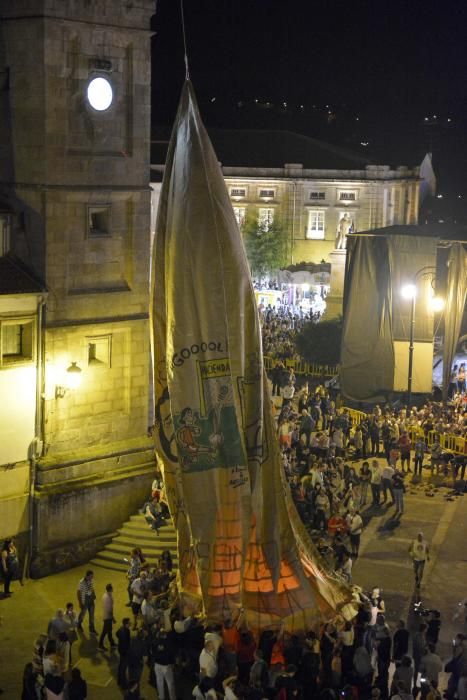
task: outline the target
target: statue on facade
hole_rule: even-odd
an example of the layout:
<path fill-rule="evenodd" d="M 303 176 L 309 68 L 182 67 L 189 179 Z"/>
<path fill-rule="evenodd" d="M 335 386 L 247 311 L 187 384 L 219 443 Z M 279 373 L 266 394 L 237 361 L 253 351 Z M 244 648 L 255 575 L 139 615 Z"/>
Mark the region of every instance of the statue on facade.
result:
<path fill-rule="evenodd" d="M 352 228 L 352 221 L 347 211 L 342 217 L 339 222 L 337 229 L 336 236 L 336 249 L 342 250 L 346 248 L 346 237 Z"/>

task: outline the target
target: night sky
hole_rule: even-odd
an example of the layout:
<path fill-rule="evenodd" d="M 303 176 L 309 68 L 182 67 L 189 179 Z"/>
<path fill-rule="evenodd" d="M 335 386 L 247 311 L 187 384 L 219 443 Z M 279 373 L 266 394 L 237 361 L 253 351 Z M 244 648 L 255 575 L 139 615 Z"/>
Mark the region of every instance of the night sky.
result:
<path fill-rule="evenodd" d="M 467 179 L 465 172 L 467 157 L 467 4 L 461 0 L 401 0 L 390 2 L 379 0 L 289 0 L 185 0 L 185 19 L 191 77 L 206 125 L 231 128 L 275 128 L 295 131 L 376 155 L 381 162 L 414 165 L 431 149 L 441 195 L 431 206 L 430 220 L 467 222 Z M 158 0 L 153 26 L 153 126 L 172 124 L 184 75 L 183 48 L 179 0 Z"/>

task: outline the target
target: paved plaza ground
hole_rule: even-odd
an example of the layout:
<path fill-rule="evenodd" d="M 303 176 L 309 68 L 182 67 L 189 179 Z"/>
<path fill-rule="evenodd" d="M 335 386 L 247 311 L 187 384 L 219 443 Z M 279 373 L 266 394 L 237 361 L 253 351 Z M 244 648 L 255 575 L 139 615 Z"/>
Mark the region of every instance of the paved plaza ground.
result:
<path fill-rule="evenodd" d="M 387 610 L 387 618 L 391 625 L 401 617 L 408 619 L 411 627 L 418 621 L 409 615 L 414 601 L 414 578 L 408 550 L 411 541 L 421 528 L 432 547 L 432 557 L 426 569 L 421 592 L 423 605 L 440 609 L 442 618 L 439 652 L 444 660 L 449 659 L 453 635 L 459 631 L 467 632 L 463 614 L 453 620 L 459 609 L 458 603 L 467 597 L 467 551 L 466 536 L 467 514 L 467 494 L 452 501 L 445 501 L 446 489 L 441 489 L 431 498 L 425 495 L 424 489 L 409 489 L 406 499 L 406 512 L 399 521 L 391 517 L 395 508 L 367 508 L 365 512 L 366 525 L 362 539 L 360 557 L 354 566 L 353 579 L 366 590 L 377 584 L 382 588 Z M 0 685 L 7 700 L 19 700 L 21 696 L 21 682 L 24 665 L 31 660 L 33 643 L 39 633 L 46 631 L 48 622 L 58 607 L 64 607 L 67 601 L 76 601 L 77 584 L 87 567 L 83 566 L 36 581 L 27 581 L 22 588 L 17 582 L 13 585 L 14 595 L 8 599 L 0 600 L 0 616 L 4 619 L 0 631 Z M 86 633 L 73 647 L 73 664 L 78 665 L 88 683 L 90 700 L 108 700 L 122 697 L 115 680 L 117 654 L 98 653 L 96 639 Z M 113 582 L 115 591 L 117 621 L 128 614 L 125 578 L 116 573 L 95 567 L 96 590 L 99 599 L 107 582 Z M 147 684 L 148 670 L 144 669 L 142 693 L 146 700 L 157 697 L 156 690 Z M 98 630 L 101 625 L 98 604 L 96 620 Z"/>

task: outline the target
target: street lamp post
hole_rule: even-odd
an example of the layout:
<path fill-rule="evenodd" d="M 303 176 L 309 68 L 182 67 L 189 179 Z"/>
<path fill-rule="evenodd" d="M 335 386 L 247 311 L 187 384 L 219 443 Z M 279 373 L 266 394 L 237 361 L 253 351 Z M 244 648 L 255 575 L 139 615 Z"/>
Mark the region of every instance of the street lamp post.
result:
<path fill-rule="evenodd" d="M 432 277 L 432 285 L 435 278 L 435 269 L 430 267 L 424 267 L 417 271 L 414 278 L 414 282 L 406 285 L 401 290 L 402 296 L 406 299 L 411 301 L 409 332 L 409 346 L 408 369 L 407 394 L 407 404 L 409 411 L 412 397 L 413 371 L 414 340 L 415 326 L 415 307 L 417 292 L 417 288 L 416 283 L 419 278 L 427 276 Z M 431 305 L 434 312 L 438 312 L 442 310 L 444 304 L 443 300 L 438 297 L 431 298 Z"/>
<path fill-rule="evenodd" d="M 410 322 L 409 335 L 409 349 L 408 366 L 407 405 L 410 411 L 412 393 L 413 371 L 414 338 L 415 320 L 416 284 L 408 284 L 402 289 L 402 293 L 405 298 L 411 300 Z"/>
<path fill-rule="evenodd" d="M 413 369 L 414 338 L 415 318 L 415 303 L 416 295 L 414 294 L 411 300 L 410 332 L 409 343 L 409 349 L 408 372 L 408 399 L 407 399 L 409 410 L 410 410 L 411 401 L 412 393 Z"/>

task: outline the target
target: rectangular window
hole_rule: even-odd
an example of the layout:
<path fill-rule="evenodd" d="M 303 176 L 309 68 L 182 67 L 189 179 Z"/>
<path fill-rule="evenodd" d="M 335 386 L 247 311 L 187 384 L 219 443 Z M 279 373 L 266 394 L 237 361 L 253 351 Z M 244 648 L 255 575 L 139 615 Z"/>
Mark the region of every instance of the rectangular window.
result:
<path fill-rule="evenodd" d="M 0 366 L 9 366 L 20 363 L 31 362 L 34 356 L 34 320 L 9 320 L 0 322 Z"/>
<path fill-rule="evenodd" d="M 87 209 L 88 215 L 87 219 L 88 233 L 88 237 L 103 237 L 111 235 L 111 218 L 110 220 L 111 209 L 111 205 L 88 205 Z"/>
<path fill-rule="evenodd" d="M 306 232 L 306 239 L 324 239 L 325 235 L 325 212 L 321 210 L 310 209 L 308 213 L 308 226 Z"/>
<path fill-rule="evenodd" d="M 244 225 L 246 218 L 246 208 L 244 207 L 235 207 L 234 205 L 233 209 L 236 220 L 239 227 L 240 228 Z"/>
<path fill-rule="evenodd" d="M 264 231 L 268 231 L 273 223 L 274 219 L 274 208 L 260 208 L 258 212 L 258 223 L 260 227 Z"/>
<path fill-rule="evenodd" d="M 230 196 L 234 198 L 245 198 L 246 196 L 246 188 L 231 187 L 230 192 Z"/>
<path fill-rule="evenodd" d="M 273 189 L 260 189 L 259 192 L 259 197 L 263 199 L 274 199 L 275 195 L 275 190 Z"/>
<path fill-rule="evenodd" d="M 310 192 L 310 200 L 316 201 L 319 200 L 325 200 L 325 192 L 319 191 L 314 191 Z"/>
<path fill-rule="evenodd" d="M 90 366 L 111 367 L 111 335 L 106 335 L 104 336 L 87 337 L 88 347 L 88 365 Z"/>
<path fill-rule="evenodd" d="M 339 194 L 339 201 L 356 201 L 356 192 L 354 191 L 340 191 Z"/>

